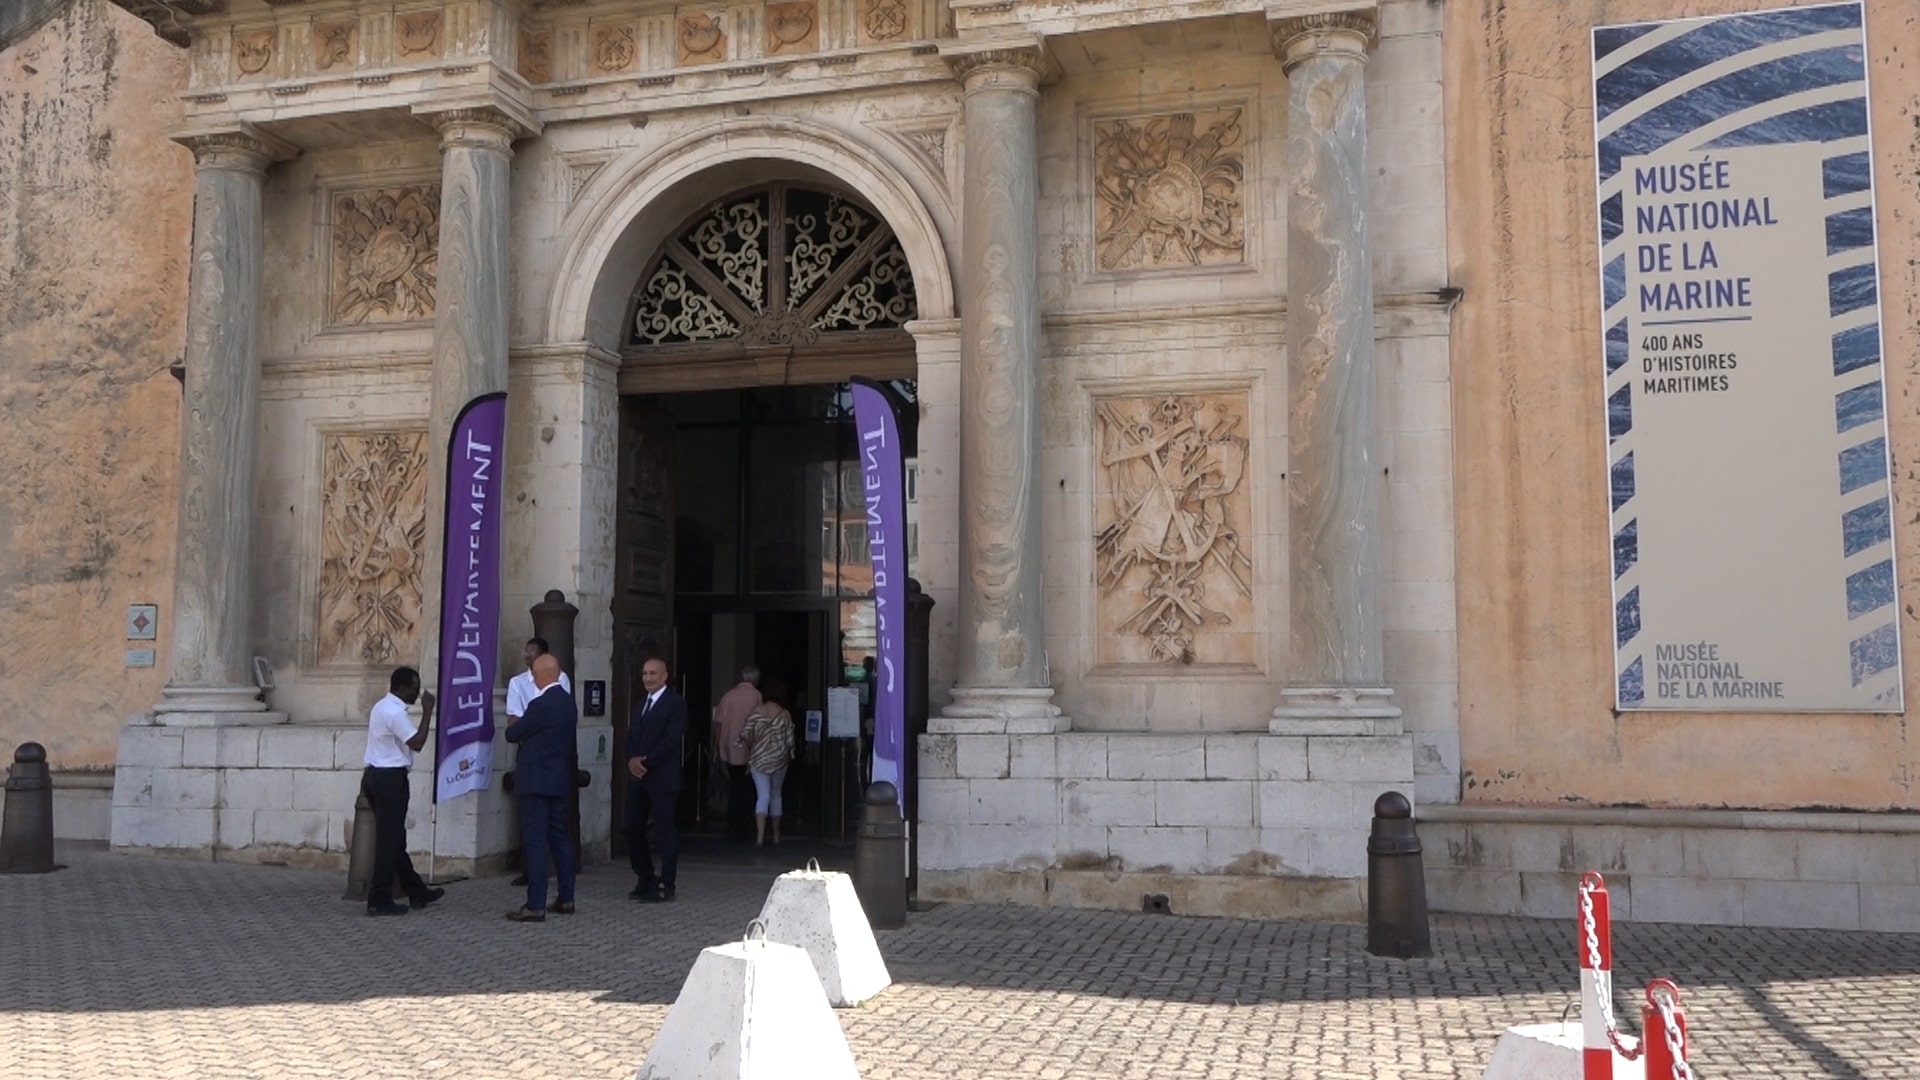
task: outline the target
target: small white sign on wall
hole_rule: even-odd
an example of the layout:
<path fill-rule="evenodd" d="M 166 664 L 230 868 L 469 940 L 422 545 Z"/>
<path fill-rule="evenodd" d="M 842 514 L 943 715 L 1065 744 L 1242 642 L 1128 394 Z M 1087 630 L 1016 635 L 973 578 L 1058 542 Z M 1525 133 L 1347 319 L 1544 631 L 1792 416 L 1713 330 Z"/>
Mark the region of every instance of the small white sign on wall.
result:
<path fill-rule="evenodd" d="M 157 635 L 157 605 L 149 604 L 133 604 L 128 607 L 126 619 L 126 631 L 125 636 L 127 640 L 155 640 Z"/>

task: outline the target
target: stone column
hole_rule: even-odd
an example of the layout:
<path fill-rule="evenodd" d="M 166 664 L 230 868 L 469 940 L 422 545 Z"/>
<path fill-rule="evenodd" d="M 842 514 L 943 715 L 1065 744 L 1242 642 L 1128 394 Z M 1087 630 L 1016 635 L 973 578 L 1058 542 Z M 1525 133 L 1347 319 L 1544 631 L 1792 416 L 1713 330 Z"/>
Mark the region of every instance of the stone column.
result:
<path fill-rule="evenodd" d="M 422 591 L 422 674 L 427 687 L 434 686 L 438 647 L 448 436 L 461 409 L 475 397 L 508 389 L 510 163 L 513 155 L 511 144 L 521 131 L 511 118 L 492 109 L 457 109 L 428 116 L 441 134 L 442 182 L 428 435 L 429 467 Z"/>
<path fill-rule="evenodd" d="M 251 599 L 254 465 L 258 452 L 260 373 L 257 348 L 263 254 L 263 181 L 268 162 L 286 155 L 282 144 L 249 128 L 177 136 L 195 155 L 195 200 L 187 317 L 175 574 L 169 645 L 170 675 L 154 714 L 160 723 L 173 725 L 258 721 L 265 709 L 252 674 Z"/>
<path fill-rule="evenodd" d="M 1275 20 L 1272 39 L 1288 77 L 1288 234 L 1289 460 L 1287 472 L 1294 675 L 1269 726 L 1274 733 L 1398 734 L 1400 714 L 1385 683 L 1380 595 L 1383 473 L 1376 452 L 1374 333 L 1366 160 L 1365 68 L 1376 25 L 1372 12 L 1317 14 Z"/>
<path fill-rule="evenodd" d="M 960 53 L 947 57 L 964 84 L 965 176 L 961 247 L 961 342 L 959 678 L 950 704 L 931 730 L 1052 732 L 1065 727 L 1048 685 L 1042 617 L 1041 528 L 1038 493 L 1040 314 L 1038 303 L 1038 177 L 1037 104 L 1047 60 L 1038 47 Z"/>

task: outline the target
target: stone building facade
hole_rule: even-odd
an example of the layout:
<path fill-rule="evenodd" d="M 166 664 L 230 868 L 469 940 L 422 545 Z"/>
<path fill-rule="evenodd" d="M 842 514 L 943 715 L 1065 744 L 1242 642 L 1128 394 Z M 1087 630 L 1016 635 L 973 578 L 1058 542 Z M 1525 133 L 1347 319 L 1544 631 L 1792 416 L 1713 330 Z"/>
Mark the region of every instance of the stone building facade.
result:
<path fill-rule="evenodd" d="M 28 182 L 62 160 L 40 143 L 5 141 L 16 189 L 94 228 L 75 191 L 144 216 L 137 259 L 43 271 L 117 318 L 137 293 L 182 376 L 128 383 L 144 358 L 120 357 L 87 414 L 159 449 L 79 466 L 102 500 L 128 482 L 154 494 L 65 632 L 43 629 L 74 603 L 39 562 L 6 570 L 53 607 L 7 615 L 0 642 L 86 653 L 100 700 L 47 678 L 48 709 L 0 719 L 0 732 L 48 741 L 58 765 L 113 770 L 109 835 L 114 846 L 258 860 L 338 861 L 350 828 L 366 710 L 396 663 L 434 664 L 445 432 L 467 399 L 509 393 L 502 607 L 517 614 L 557 587 L 576 605 L 575 678 L 612 686 L 610 715 L 582 724 L 583 834 L 598 852 L 611 841 L 612 746 L 640 650 L 676 640 L 674 613 L 714 606 L 684 580 L 700 535 L 684 521 L 720 481 L 686 471 L 705 445 L 661 417 L 714 391 L 829 386 L 853 376 L 912 381 L 916 414 L 915 575 L 931 598 L 933 715 L 919 743 L 918 854 L 925 896 L 1126 907 L 1163 892 L 1180 912 L 1351 917 L 1362 909 L 1368 817 L 1384 789 L 1415 800 L 1437 908 L 1563 914 L 1581 868 L 1609 871 L 1627 917 L 1913 928 L 1920 906 L 1915 751 L 1902 718 L 1614 714 L 1604 628 L 1602 411 L 1594 401 L 1592 152 L 1584 51 L 1591 25 L 1674 14 L 1651 0 L 1511 7 L 1477 0 L 807 0 L 678 4 L 649 0 L 166 0 L 82 0 L 0 56 L 12 68 L 60 48 L 97 61 L 96 23 L 142 80 L 93 86 L 101 113 L 58 118 L 73 133 L 112 130 L 111 151 L 54 194 Z M 511 845 L 510 799 L 499 786 L 428 811 L 426 768 L 416 772 L 414 846 L 459 869 L 495 865 Z M 1892 57 L 1914 16 L 1882 0 L 1867 5 L 1877 124 L 1896 133 L 1917 79 Z M 59 381 L 73 326 L 12 317 L 5 379 L 18 397 Z M 1883 266 L 1910 263 L 1916 146 L 1881 145 Z M 120 613 L 143 600 L 161 611 L 153 672 L 120 665 Z M 1914 287 L 1888 272 L 1888 357 L 1912 353 Z M 29 500 L 76 537 L 93 509 L 43 496 Z M 34 470 L 95 434 L 14 444 Z"/>

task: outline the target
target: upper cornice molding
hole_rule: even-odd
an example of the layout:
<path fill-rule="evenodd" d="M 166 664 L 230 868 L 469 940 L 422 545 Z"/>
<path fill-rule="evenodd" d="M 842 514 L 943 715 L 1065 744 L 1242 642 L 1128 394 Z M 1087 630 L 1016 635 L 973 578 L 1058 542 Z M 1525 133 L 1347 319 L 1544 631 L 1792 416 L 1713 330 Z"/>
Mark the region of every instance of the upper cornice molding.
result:
<path fill-rule="evenodd" d="M 152 25 L 159 37 L 183 48 L 189 44 L 188 25 L 187 20 L 226 13 L 229 0 L 109 0 L 111 2 Z"/>

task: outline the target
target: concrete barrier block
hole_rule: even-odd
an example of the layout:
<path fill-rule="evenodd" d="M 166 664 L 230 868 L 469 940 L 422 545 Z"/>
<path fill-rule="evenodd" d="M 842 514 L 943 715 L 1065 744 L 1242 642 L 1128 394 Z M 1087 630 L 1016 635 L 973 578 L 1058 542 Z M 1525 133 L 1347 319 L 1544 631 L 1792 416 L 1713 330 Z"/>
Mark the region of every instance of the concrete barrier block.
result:
<path fill-rule="evenodd" d="M 1581 1029 L 1573 1024 L 1547 1023 L 1510 1027 L 1498 1037 L 1495 1050 L 1480 1080 L 1582 1080 Z M 1613 1057 L 1613 1080 L 1644 1080 L 1643 1062 L 1627 1060 L 1615 1051 Z"/>
<path fill-rule="evenodd" d="M 759 914 L 769 942 L 800 947 L 810 957 L 830 1005 L 847 1008 L 874 997 L 892 983 L 851 878 L 847 874 L 810 869 L 786 873 L 777 878 Z"/>
<path fill-rule="evenodd" d="M 757 941 L 710 947 L 701 952 L 637 1074 L 635 1080 L 774 1080 L 793 1076 L 800 1067 L 811 1080 L 858 1080 L 858 1068 L 806 951 L 793 946 Z"/>

